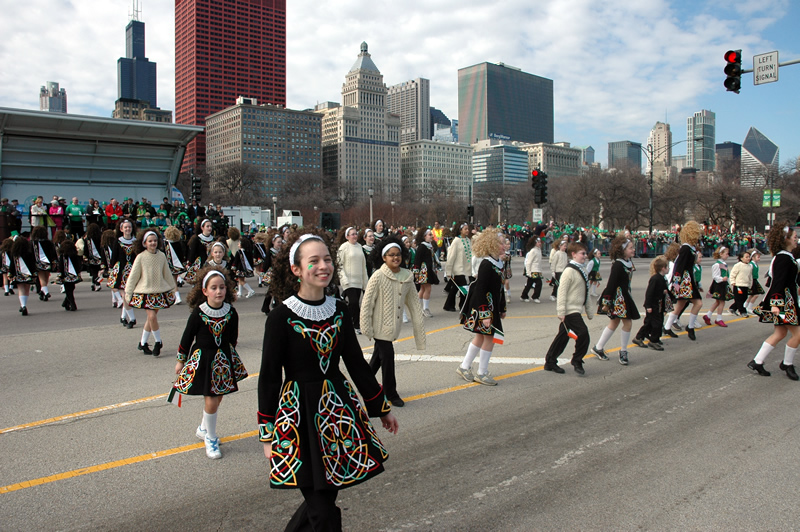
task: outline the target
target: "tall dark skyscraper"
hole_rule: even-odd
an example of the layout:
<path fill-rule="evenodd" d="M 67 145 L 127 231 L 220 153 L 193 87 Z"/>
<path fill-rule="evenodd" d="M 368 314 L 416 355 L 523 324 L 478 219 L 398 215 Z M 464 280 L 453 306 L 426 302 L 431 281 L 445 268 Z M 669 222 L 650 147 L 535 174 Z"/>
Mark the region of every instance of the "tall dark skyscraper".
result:
<path fill-rule="evenodd" d="M 175 102 L 176 123 L 204 126 L 206 117 L 235 104 L 238 97 L 255 98 L 262 104 L 286 105 L 286 0 L 175 0 L 176 95 Z M 204 167 L 206 162 L 205 134 L 200 134 L 189 144 L 183 161 L 183 170 Z"/>
<path fill-rule="evenodd" d="M 118 98 L 148 101 L 151 107 L 157 107 L 157 67 L 155 62 L 151 62 L 145 55 L 145 24 L 138 20 L 138 11 L 135 7 L 132 19 L 126 27 L 126 57 L 118 59 Z"/>
<path fill-rule="evenodd" d="M 484 63 L 458 70 L 459 116 L 458 134 L 460 142 L 473 144 L 479 140 L 494 138 L 532 143 L 554 143 L 553 80 L 526 73 L 509 65 Z"/>

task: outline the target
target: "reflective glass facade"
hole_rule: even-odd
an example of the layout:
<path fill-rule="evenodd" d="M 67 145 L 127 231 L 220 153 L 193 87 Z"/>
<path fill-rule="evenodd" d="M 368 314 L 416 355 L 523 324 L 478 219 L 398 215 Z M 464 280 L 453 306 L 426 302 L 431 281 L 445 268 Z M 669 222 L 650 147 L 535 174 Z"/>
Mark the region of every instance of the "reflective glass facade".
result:
<path fill-rule="evenodd" d="M 543 142 L 554 143 L 553 80 L 530 74 L 502 64 L 482 63 L 461 69 L 458 73 L 459 108 L 459 138 L 461 142 L 473 144 L 478 141 L 493 138 L 531 143 Z"/>

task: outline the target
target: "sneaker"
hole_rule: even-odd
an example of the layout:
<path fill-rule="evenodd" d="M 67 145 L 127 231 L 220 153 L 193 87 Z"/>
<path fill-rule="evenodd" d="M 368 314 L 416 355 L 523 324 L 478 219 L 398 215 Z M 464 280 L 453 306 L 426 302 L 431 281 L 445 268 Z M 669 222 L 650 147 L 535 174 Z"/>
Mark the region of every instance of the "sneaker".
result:
<path fill-rule="evenodd" d="M 556 297 L 552 295 L 550 297 L 551 302 L 552 301 L 556 301 Z"/>
<path fill-rule="evenodd" d="M 716 319 L 715 324 L 721 327 L 726 328 L 728 327 L 723 320 L 717 320 Z"/>
<path fill-rule="evenodd" d="M 737 316 L 741 315 L 740 314 L 739 311 L 731 309 L 732 310 L 729 310 L 730 315 Z"/>
<path fill-rule="evenodd" d="M 207 430 L 202 428 L 201 426 L 198 426 L 195 433 L 197 438 L 204 441 L 206 437 L 207 433 Z"/>
<path fill-rule="evenodd" d="M 487 373 L 485 374 L 476 374 L 473 380 L 478 383 L 489 386 L 496 386 L 497 382 Z"/>
<path fill-rule="evenodd" d="M 458 375 L 460 375 L 465 381 L 469 382 L 473 382 L 474 380 L 474 376 L 470 369 L 465 369 L 459 366 L 456 371 Z"/>
<path fill-rule="evenodd" d="M 704 315 L 703 318 L 703 322 L 704 320 L 705 324 L 710 326 L 711 325 L 711 321 L 708 315 Z"/>
<path fill-rule="evenodd" d="M 144 354 L 151 355 L 153 354 L 153 352 L 149 347 L 148 343 L 143 344 L 139 343 L 137 348 L 139 349 L 137 350 L 143 351 Z"/>
<path fill-rule="evenodd" d="M 425 317 L 432 318 L 433 316 L 429 309 L 424 309 L 423 312 L 423 314 Z"/>
<path fill-rule="evenodd" d="M 643 339 L 638 338 L 634 338 L 632 341 L 633 343 L 639 347 L 643 348 L 647 347 Z"/>
<path fill-rule="evenodd" d="M 672 326 L 672 330 L 673 330 L 677 332 L 681 332 L 683 329 L 684 328 L 680 321 L 676 320 Z"/>
<path fill-rule="evenodd" d="M 213 459 L 218 459 L 222 457 L 222 454 L 219 448 L 219 438 L 210 439 L 207 435 L 204 439 L 207 457 Z"/>
<path fill-rule="evenodd" d="M 652 342 L 652 341 L 647 344 L 648 347 L 657 351 L 663 351 L 664 349 L 660 342 Z"/>
<path fill-rule="evenodd" d="M 532 300 L 533 302 L 538 304 L 541 303 L 540 299 L 537 298 Z"/>
<path fill-rule="evenodd" d="M 531 301 L 529 300 L 531 299 L 527 298 L 520 297 L 520 301 L 524 303 L 528 303 Z"/>
<path fill-rule="evenodd" d="M 605 354 L 604 350 L 596 348 L 597 347 L 592 347 L 591 350 L 594 355 L 600 360 L 604 361 L 609 360 L 608 356 Z"/>
<path fill-rule="evenodd" d="M 679 336 L 671 329 L 663 329 L 663 335 L 668 336 L 672 338 L 676 338 Z"/>
<path fill-rule="evenodd" d="M 245 297 L 247 299 L 254 297 L 256 294 L 255 290 L 253 290 L 251 289 L 247 294 Z"/>
<path fill-rule="evenodd" d="M 627 351 L 620 351 L 619 356 L 619 360 L 620 364 L 624 365 L 628 365 L 628 355 Z"/>
<path fill-rule="evenodd" d="M 362 333 L 362 332 L 360 328 L 356 328 L 355 331 L 357 335 L 361 335 Z"/>

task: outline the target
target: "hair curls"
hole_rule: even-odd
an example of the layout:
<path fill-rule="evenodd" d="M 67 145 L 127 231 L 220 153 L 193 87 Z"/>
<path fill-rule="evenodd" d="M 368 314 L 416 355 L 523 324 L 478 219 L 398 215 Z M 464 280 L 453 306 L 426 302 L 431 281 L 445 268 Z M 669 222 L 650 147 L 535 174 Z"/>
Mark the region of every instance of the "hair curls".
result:
<path fill-rule="evenodd" d="M 288 239 L 273 260 L 272 266 L 273 270 L 273 278 L 270 287 L 270 292 L 281 301 L 295 294 L 299 288 L 299 279 L 293 273 L 289 264 L 289 254 L 292 246 L 303 234 L 311 234 L 321 237 L 332 258 L 332 266 L 331 279 L 336 279 L 336 250 L 332 248 L 331 238 L 329 233 L 321 229 L 311 228 L 290 233 Z M 305 241 L 300 245 L 295 254 L 295 262 L 298 266 L 302 259 L 303 249 L 309 242 Z"/>
<path fill-rule="evenodd" d="M 232 303 L 236 300 L 236 296 L 235 292 L 236 284 L 233 279 L 228 276 L 225 269 L 213 266 L 206 266 L 197 271 L 197 279 L 200 281 L 195 283 L 186 298 L 187 305 L 191 308 L 195 308 L 201 304 L 207 302 L 207 298 L 202 291 L 202 281 L 211 270 L 219 272 L 225 280 L 226 292 L 224 301 L 228 303 Z"/>

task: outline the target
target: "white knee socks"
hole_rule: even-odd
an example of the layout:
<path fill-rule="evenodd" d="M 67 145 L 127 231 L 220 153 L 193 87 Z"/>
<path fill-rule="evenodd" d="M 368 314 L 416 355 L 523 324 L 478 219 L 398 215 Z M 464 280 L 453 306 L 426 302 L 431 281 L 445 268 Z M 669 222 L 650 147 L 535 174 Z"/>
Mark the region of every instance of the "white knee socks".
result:
<path fill-rule="evenodd" d="M 154 341 L 160 343 L 161 341 L 160 330 L 154 330 L 153 329 L 152 334 L 154 338 Z"/>
<path fill-rule="evenodd" d="M 144 330 L 143 330 L 141 342 L 141 345 L 146 345 L 149 340 L 150 335 L 152 331 Z"/>
<path fill-rule="evenodd" d="M 771 345 L 766 342 L 763 342 L 761 347 L 754 359 L 757 364 L 763 364 L 766 358 L 769 354 L 775 347 Z"/>
<path fill-rule="evenodd" d="M 492 351 L 487 351 L 480 348 L 480 354 L 478 372 L 479 375 L 486 375 L 488 372 L 488 366 L 489 360 L 492 354 Z"/>
<path fill-rule="evenodd" d="M 670 313 L 667 318 L 666 322 L 663 329 L 667 330 L 671 329 L 672 325 L 676 322 L 678 318 L 676 314 Z"/>
<path fill-rule="evenodd" d="M 631 332 L 622 330 L 620 334 L 621 347 L 621 351 L 627 351 L 627 347 L 629 343 L 630 339 Z"/>
<path fill-rule="evenodd" d="M 28 298 L 29 296 L 24 295 L 20 294 L 18 297 L 20 302 L 20 306 L 22 307 L 26 307 Z"/>
<path fill-rule="evenodd" d="M 793 365 L 793 361 L 798 348 L 792 348 L 787 345 L 785 348 L 784 361 L 783 360 L 784 365 Z"/>
<path fill-rule="evenodd" d="M 217 413 L 211 414 L 204 411 L 203 414 L 203 421 L 201 425 L 207 432 L 206 437 L 212 440 L 217 439 L 216 430 L 216 425 Z"/>
<path fill-rule="evenodd" d="M 595 346 L 598 350 L 602 350 L 609 339 L 610 339 L 614 332 L 615 331 L 609 328 L 607 326 L 603 331 L 599 340 Z"/>
<path fill-rule="evenodd" d="M 481 351 L 479 347 L 472 343 L 470 343 L 467 350 L 466 354 L 461 364 L 461 369 L 470 369 L 471 365 L 476 357 L 479 353 Z"/>

